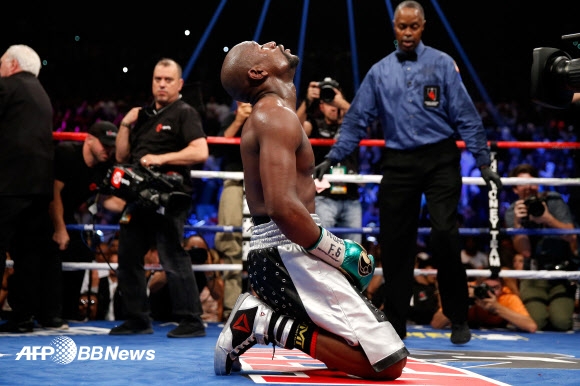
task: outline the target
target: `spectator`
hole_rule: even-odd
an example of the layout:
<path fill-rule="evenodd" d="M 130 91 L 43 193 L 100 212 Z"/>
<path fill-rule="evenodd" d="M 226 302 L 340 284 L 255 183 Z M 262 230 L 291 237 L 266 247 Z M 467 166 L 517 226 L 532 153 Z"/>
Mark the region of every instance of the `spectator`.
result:
<path fill-rule="evenodd" d="M 123 210 L 125 203 L 117 197 L 111 196 L 100 197 L 98 188 L 102 185 L 108 170 L 113 165 L 116 138 L 118 129 L 113 123 L 106 121 L 101 121 L 91 125 L 84 142 L 60 142 L 55 149 L 54 178 L 54 196 L 50 206 L 50 213 L 54 228 L 54 232 L 52 238 L 55 243 L 55 252 L 62 262 L 92 262 L 95 258 L 96 245 L 91 245 L 92 240 L 88 239 L 93 233 L 76 230 L 69 233 L 66 225 L 77 224 L 77 216 L 82 206 L 86 206 L 91 217 L 97 213 L 97 207 L 99 203 L 119 213 Z M 71 320 L 81 320 L 79 313 L 78 301 L 84 276 L 84 270 L 62 272 L 62 317 Z M 82 224 L 95 222 L 93 217 L 92 221 L 82 222 Z"/>
<path fill-rule="evenodd" d="M 430 323 L 434 315 L 440 307 L 439 291 L 435 275 L 414 275 L 413 292 L 409 314 L 409 319 L 417 324 L 426 325 Z M 432 257 L 425 252 L 419 252 L 416 257 L 415 269 L 435 269 Z"/>
<path fill-rule="evenodd" d="M 62 327 L 59 286 L 53 281 L 60 276 L 61 264 L 54 254 L 49 254 L 51 239 L 51 227 L 48 209 L 53 193 L 53 169 L 54 147 L 52 134 L 53 110 L 50 98 L 37 77 L 41 68 L 40 56 L 30 47 L 25 45 L 11 45 L 0 58 L 0 165 L 0 252 L 0 277 L 4 276 L 7 252 L 14 262 L 14 271 L 8 282 L 8 301 L 12 309 L 10 318 L 0 326 L 0 332 L 29 333 L 33 331 L 35 317 L 44 327 Z"/>
<path fill-rule="evenodd" d="M 128 315 L 124 323 L 111 329 L 110 335 L 153 334 L 147 296 L 147 285 L 143 269 L 144 256 L 153 242 L 157 246 L 160 260 L 167 277 L 174 317 L 179 318 L 179 325 L 166 335 L 173 338 L 199 337 L 207 335 L 201 318 L 202 310 L 189 256 L 182 246 L 185 224 L 191 208 L 192 183 L 191 178 L 191 165 L 205 162 L 208 157 L 208 145 L 202 127 L 200 115 L 193 107 L 182 101 L 180 92 L 184 83 L 181 66 L 172 59 L 164 58 L 155 64 L 152 80 L 153 105 L 145 108 L 135 107 L 126 114 L 121 123 L 116 142 L 116 158 L 118 162 L 131 164 L 144 168 L 154 168 L 160 173 L 170 173 L 184 181 L 167 195 L 167 202 L 157 205 L 146 205 L 137 200 L 128 204 L 120 221 L 119 244 L 118 287 L 122 304 Z"/>
<path fill-rule="evenodd" d="M 117 271 L 111 267 L 107 274 L 99 278 L 99 291 L 98 289 L 100 306 L 104 320 L 123 320 L 126 316 L 126 312 L 122 308 L 122 304 L 119 298 L 117 289 L 118 287 L 118 278 Z M 106 248 L 102 252 L 102 259 L 98 258 L 96 262 L 111 264 L 118 263 L 118 238 L 115 237 L 106 244 Z"/>
<path fill-rule="evenodd" d="M 93 270 L 87 271 L 83 281 L 79 303 L 79 309 L 81 320 L 93 319 L 98 320 L 112 320 L 123 319 L 125 314 L 121 308 L 121 304 L 117 292 L 117 279 L 116 270 L 111 267 L 109 271 L 99 270 Z M 113 238 L 107 242 L 101 242 L 97 249 L 95 263 L 118 264 L 118 238 Z"/>
<path fill-rule="evenodd" d="M 518 295 L 512 293 L 508 287 L 504 285 L 503 279 L 497 276 L 494 276 L 474 282 L 470 287 L 470 295 L 473 300 L 474 304 L 469 308 L 468 317 L 469 324 L 471 328 L 504 328 L 509 327 L 528 332 L 536 332 L 537 326 L 535 322 L 530 316 Z M 438 329 L 447 327 L 451 323 L 445 316 L 440 308 L 433 317 L 431 322 L 431 326 Z"/>
<path fill-rule="evenodd" d="M 244 193 L 243 180 L 225 179 L 219 200 L 218 213 L 218 225 L 223 226 L 242 227 L 243 221 Z M 242 264 L 243 255 L 242 244 L 243 239 L 242 232 L 216 232 L 214 240 L 215 247 L 225 264 Z M 243 126 L 252 109 L 251 103 L 236 102 L 236 110 L 232 112 L 224 119 L 219 135 L 228 138 L 240 138 Z M 226 271 L 223 278 L 224 282 L 223 317 L 227 319 L 238 297 L 242 292 L 242 276 L 241 271 Z M 243 168 L 239 145 L 221 145 L 218 149 L 221 160 L 221 170 L 228 172 L 242 172 Z"/>
<path fill-rule="evenodd" d="M 103 320 L 99 312 L 100 304 L 98 300 L 98 294 L 91 292 L 84 292 L 79 295 L 78 301 L 78 312 L 77 312 L 79 319 L 77 319 L 83 321 L 94 320 Z"/>
<path fill-rule="evenodd" d="M 195 271 L 196 280 L 203 310 L 202 319 L 206 321 L 220 322 L 222 320 L 223 306 L 223 292 L 224 284 L 220 274 L 216 271 Z M 167 283 L 167 274 L 162 270 L 152 271 L 148 281 L 149 295 L 149 300 L 153 319 L 160 321 L 175 321 L 172 314 L 171 305 L 171 297 Z M 199 235 L 193 235 L 184 240 L 184 248 L 189 254 L 191 259 L 191 263 L 196 265 L 207 264 L 215 264 L 219 263 L 219 257 L 216 251 L 211 251 L 204 238 Z M 155 265 L 160 263 L 157 249 L 152 247 L 146 258 L 146 263 Z"/>
<path fill-rule="evenodd" d="M 511 236 L 507 235 L 503 235 L 499 237 L 499 240 L 497 252 L 499 253 L 501 270 L 514 270 L 523 269 L 523 256 L 520 254 L 515 252 Z M 510 291 L 520 297 L 519 285 L 520 279 L 515 277 L 511 277 L 504 275 L 502 278 L 504 285 L 509 287 Z M 502 212 L 501 218 L 503 218 L 503 214 Z"/>
<path fill-rule="evenodd" d="M 461 248 L 457 222 L 462 183 L 460 168 L 461 153 L 456 144 L 457 139 L 462 138 L 468 150 L 475 156 L 476 164 L 489 187 L 501 188 L 501 179 L 490 167 L 490 153 L 483 124 L 458 72 L 458 67 L 451 57 L 445 53 L 423 44 L 421 39 L 425 26 L 424 8 L 415 1 L 402 1 L 395 9 L 393 24 L 398 48 L 370 68 L 343 119 L 340 136 L 323 161 L 315 167 L 315 178 L 319 179 L 334 165 L 356 149 L 360 140 L 366 137 L 368 128 L 374 120 L 379 120 L 385 142 L 382 160 L 382 177 L 379 196 L 380 218 L 380 237 L 383 273 L 385 277 L 385 314 L 403 340 L 406 336 L 406 325 L 412 292 L 414 266 L 422 197 L 425 196 L 431 224 L 430 249 L 438 270 L 437 278 L 444 312 L 452 321 L 451 343 L 465 345 L 472 337 L 467 323 L 468 295 L 466 273 L 461 263 L 460 252 Z"/>
<path fill-rule="evenodd" d="M 520 253 L 515 253 L 513 257 L 513 266 L 512 268 L 516 270 L 523 270 L 524 268 L 524 256 Z"/>
<path fill-rule="evenodd" d="M 510 256 L 511 262 L 506 266 L 502 265 L 502 269 L 511 270 L 524 270 L 524 258 L 522 254 L 513 252 Z M 503 277 L 503 281 L 506 286 L 508 286 L 511 292 L 521 297 L 520 292 L 520 284 L 521 280 L 519 278 L 511 277 Z M 500 256 L 503 260 L 503 257 L 500 249 Z"/>
<path fill-rule="evenodd" d="M 147 284 L 149 307 L 151 311 L 151 318 L 156 321 L 166 322 L 170 321 L 175 322 L 172 309 L 171 301 L 171 297 L 167 283 L 167 274 L 162 270 L 155 270 L 146 272 Z M 155 246 L 152 246 L 147 252 L 144 259 L 146 265 L 160 265 L 158 250 Z"/>
<path fill-rule="evenodd" d="M 261 45 L 251 40 L 237 44 L 229 51 L 222 66 L 221 75 L 222 84 L 233 99 L 253 103 L 252 112 L 244 125 L 240 148 L 244 166 L 244 180 L 249 210 L 254 224 L 248 256 L 249 278 L 254 293 L 246 292 L 241 294 L 217 341 L 214 354 L 214 370 L 217 375 L 226 375 L 241 368 L 239 357 L 255 344 L 273 344 L 288 349 L 298 349 L 327 365 L 358 377 L 372 379 L 398 379 L 407 361 L 408 351 L 384 315 L 361 296 L 372 277 L 374 260 L 359 243 L 338 238 L 319 225 L 321 221 L 314 212 L 315 187 L 312 177 L 314 154 L 295 111 L 296 95 L 293 78 L 300 59 L 282 46 L 272 42 Z"/>
<path fill-rule="evenodd" d="M 205 321 L 221 322 L 223 318 L 224 282 L 220 271 L 195 271 L 196 279 L 204 312 L 201 317 Z M 220 264 L 220 254 L 214 249 L 210 248 L 204 237 L 198 234 L 190 235 L 185 241 L 184 245 L 190 256 L 193 264 L 201 265 L 202 264 Z"/>
<path fill-rule="evenodd" d="M 329 184 L 324 177 L 322 181 L 316 180 L 317 186 L 317 194 L 315 198 L 315 204 L 316 211 L 322 222 L 322 226 L 328 228 L 338 227 L 349 228 L 362 228 L 362 206 L 360 201 L 359 188 L 358 184 L 334 182 Z M 320 114 L 307 116 L 299 115 L 305 131 L 309 138 L 324 139 L 336 139 L 340 134 L 340 129 L 343 115 L 349 110 L 350 103 L 345 100 L 337 82 L 329 78 L 325 78 L 324 82 L 310 82 L 306 99 L 309 104 L 320 97 L 320 83 L 324 87 L 323 91 L 330 94 L 317 101 Z M 357 148 L 341 163 L 334 165 L 331 169 L 331 174 L 359 174 L 359 149 Z M 316 164 L 322 162 L 328 150 L 326 146 L 313 146 Z M 340 235 L 343 237 L 361 243 L 363 237 L 359 232 Z"/>
<path fill-rule="evenodd" d="M 408 320 L 416 324 L 429 324 L 433 316 L 440 306 L 439 292 L 435 275 L 421 275 L 414 275 L 413 294 L 410 303 L 409 315 Z M 381 275 L 374 275 L 365 293 L 368 299 L 380 310 L 384 309 L 385 298 L 384 277 Z M 432 257 L 424 251 L 420 251 L 416 257 L 415 269 L 435 269 Z M 367 249 L 378 261 L 377 267 L 380 267 L 380 249 L 379 244 L 371 243 Z"/>
<path fill-rule="evenodd" d="M 7 300 L 8 292 L 8 279 L 13 273 L 13 268 L 5 268 L 4 273 L 1 284 L 0 291 L 0 320 L 4 319 L 8 319 L 8 313 L 12 311 Z M 10 255 L 7 255 L 7 261 L 11 261 Z"/>
<path fill-rule="evenodd" d="M 553 280 L 541 279 L 521 279 L 520 284 L 520 295 L 527 309 L 540 330 L 548 330 L 567 331 L 572 329 L 575 298 L 575 284 L 566 279 Z M 505 224 L 507 228 L 526 229 L 574 229 L 574 224 L 571 211 L 559 193 L 551 191 L 543 194 L 539 194 L 539 185 L 530 183 L 513 186 L 513 190 L 518 199 L 510 205 L 505 214 Z M 524 265 L 529 269 L 536 270 L 573 269 L 577 255 L 577 234 L 545 236 L 522 234 L 515 234 L 513 238 L 513 244 L 516 252 L 524 256 Z M 523 178 L 538 178 L 537 169 L 529 164 L 520 164 L 510 171 L 509 176 Z"/>
<path fill-rule="evenodd" d="M 218 100 L 215 96 L 211 95 L 208 100 L 205 106 L 206 118 L 208 121 L 213 120 L 215 121 L 215 125 L 220 126 L 224 120 L 226 116 L 228 116 L 230 112 L 230 109 L 228 105 L 222 101 L 218 101 Z"/>
<path fill-rule="evenodd" d="M 464 239 L 464 247 L 461 251 L 461 260 L 463 264 L 466 269 L 483 269 L 489 267 L 488 260 L 488 255 L 480 249 L 480 240 L 475 236 L 466 236 Z"/>

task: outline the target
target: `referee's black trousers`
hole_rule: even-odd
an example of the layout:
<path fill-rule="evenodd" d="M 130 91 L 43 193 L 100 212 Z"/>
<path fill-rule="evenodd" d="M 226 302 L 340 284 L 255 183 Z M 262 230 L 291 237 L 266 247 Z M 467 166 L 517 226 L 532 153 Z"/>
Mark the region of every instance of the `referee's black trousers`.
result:
<path fill-rule="evenodd" d="M 417 240 L 422 198 L 424 193 L 432 230 L 428 246 L 438 270 L 437 278 L 444 314 L 454 323 L 460 323 L 467 320 L 468 296 L 466 272 L 461 262 L 461 242 L 458 230 L 458 207 L 462 185 L 462 179 L 460 169 L 460 151 L 452 138 L 443 141 L 411 150 L 403 150 L 384 149 L 382 164 L 383 177 L 380 186 L 379 198 L 381 259 L 385 281 L 385 313 L 401 338 L 406 337 L 406 323 L 412 295 L 415 257 L 418 251 Z"/>

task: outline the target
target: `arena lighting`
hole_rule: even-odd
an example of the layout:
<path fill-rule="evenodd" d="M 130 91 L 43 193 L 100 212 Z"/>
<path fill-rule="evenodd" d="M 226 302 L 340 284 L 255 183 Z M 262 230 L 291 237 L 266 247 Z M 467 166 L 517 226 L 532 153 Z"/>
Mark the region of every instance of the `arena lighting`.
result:
<path fill-rule="evenodd" d="M 224 7 L 228 0 L 221 0 L 209 24 L 206 28 L 202 36 L 199 40 L 197 45 L 193 53 L 183 71 L 183 79 L 187 80 L 187 79 L 195 64 L 197 59 L 207 40 L 216 22 Z"/>
<path fill-rule="evenodd" d="M 532 101 L 542 106 L 550 108 L 561 109 L 567 108 L 570 105 L 574 92 L 580 92 L 580 59 L 572 59 L 569 54 L 556 48 L 541 47 L 533 49 L 533 59 L 531 71 L 531 97 Z M 562 40 L 580 39 L 580 34 L 572 34 L 562 36 Z M 578 42 L 574 42 L 574 46 L 578 46 Z"/>

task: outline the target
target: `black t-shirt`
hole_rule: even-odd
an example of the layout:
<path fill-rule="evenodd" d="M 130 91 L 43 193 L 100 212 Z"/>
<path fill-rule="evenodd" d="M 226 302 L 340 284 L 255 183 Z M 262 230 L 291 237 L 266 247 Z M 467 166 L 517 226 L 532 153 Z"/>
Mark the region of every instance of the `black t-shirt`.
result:
<path fill-rule="evenodd" d="M 98 163 L 95 167 L 89 168 L 84 161 L 82 153 L 83 143 L 75 142 L 60 142 L 55 149 L 54 166 L 55 179 L 64 183 L 61 195 L 64 211 L 64 220 L 66 224 L 70 224 L 77 223 L 74 214 L 82 204 L 91 200 L 97 195 L 98 189 L 102 184 L 109 168 L 113 162 Z"/>
<path fill-rule="evenodd" d="M 342 183 L 333 183 L 330 188 L 324 190 L 317 194 L 340 200 L 346 200 L 359 199 L 359 186 L 354 183 L 340 184 Z M 340 124 L 329 124 L 323 119 L 311 119 L 312 129 L 310 138 L 329 139 L 337 139 L 340 131 Z M 359 162 L 359 150 L 357 148 L 338 165 L 334 165 L 333 170 L 327 172 L 333 174 L 340 171 L 345 174 L 358 174 Z M 317 165 L 323 161 L 330 148 L 327 146 L 317 146 L 313 146 L 315 158 L 315 164 Z"/>
<path fill-rule="evenodd" d="M 131 130 L 129 139 L 131 150 L 130 163 L 138 164 L 140 158 L 147 154 L 162 154 L 180 151 L 189 145 L 191 141 L 200 138 L 207 138 L 203 130 L 201 118 L 197 110 L 182 100 L 178 100 L 158 111 L 150 107 L 141 109 L 135 127 Z M 162 173 L 177 172 L 183 176 L 185 185 L 191 187 L 191 167 L 182 165 L 162 165 L 158 171 Z"/>

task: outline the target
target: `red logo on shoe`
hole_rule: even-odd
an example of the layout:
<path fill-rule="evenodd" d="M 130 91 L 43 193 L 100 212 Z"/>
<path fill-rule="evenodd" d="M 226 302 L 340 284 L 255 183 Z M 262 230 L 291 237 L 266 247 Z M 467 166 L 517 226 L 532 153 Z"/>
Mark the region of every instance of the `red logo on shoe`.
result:
<path fill-rule="evenodd" d="M 242 314 L 234 323 L 232 327 L 232 329 L 238 330 L 246 333 L 250 333 L 250 329 L 246 314 Z"/>

